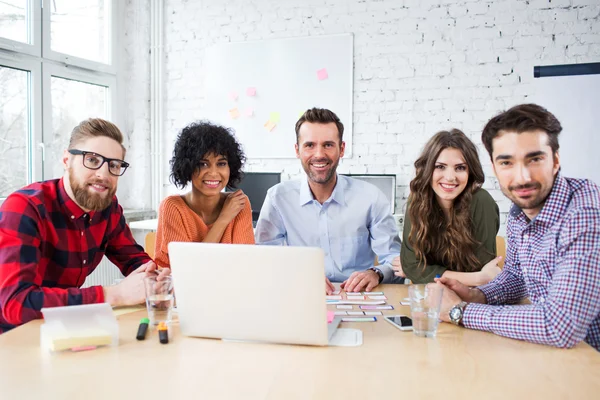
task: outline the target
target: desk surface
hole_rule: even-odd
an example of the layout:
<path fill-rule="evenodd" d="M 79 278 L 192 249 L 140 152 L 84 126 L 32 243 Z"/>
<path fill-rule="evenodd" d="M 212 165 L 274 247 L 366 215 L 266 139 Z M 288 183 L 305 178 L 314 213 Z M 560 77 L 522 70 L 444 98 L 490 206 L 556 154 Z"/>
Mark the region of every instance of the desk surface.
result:
<path fill-rule="evenodd" d="M 177 399 L 181 398 L 282 399 L 349 399 L 396 398 L 490 399 L 494 398 L 563 399 L 567 398 L 586 399 L 596 398 L 600 392 L 600 354 L 583 342 L 569 351 L 504 338 L 488 333 L 459 328 L 448 324 L 441 324 L 436 339 L 419 338 L 408 332 L 401 332 L 380 318 L 376 323 L 342 323 L 341 327 L 360 328 L 364 333 L 364 345 L 354 348 L 275 345 L 241 343 L 182 337 L 175 322 L 167 345 L 159 344 L 156 331 L 149 332 L 146 341 L 140 342 L 134 338 L 144 310 L 117 316 L 120 323 L 120 345 L 84 352 L 42 353 L 39 346 L 39 327 L 42 321 L 34 321 L 0 336 L 0 392 L 3 398 L 78 398 L 83 395 L 86 400 L 116 398 Z M 399 306 L 400 299 L 407 296 L 407 287 L 403 285 L 382 285 L 375 290 L 383 290 L 396 310 L 383 312 L 409 314 L 409 307 Z"/>
<path fill-rule="evenodd" d="M 152 219 L 148 220 L 145 220 L 135 221 L 128 224 L 130 228 L 130 229 L 147 230 L 157 230 L 158 224 L 158 219 Z"/>

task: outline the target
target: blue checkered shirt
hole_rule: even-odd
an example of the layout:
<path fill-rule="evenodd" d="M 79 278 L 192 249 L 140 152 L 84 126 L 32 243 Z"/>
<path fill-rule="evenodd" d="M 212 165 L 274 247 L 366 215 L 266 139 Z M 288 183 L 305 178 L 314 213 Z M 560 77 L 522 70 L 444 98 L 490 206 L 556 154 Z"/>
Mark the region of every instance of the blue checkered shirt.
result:
<path fill-rule="evenodd" d="M 490 332 L 507 337 L 559 347 L 572 347 L 584 340 L 600 352 L 600 188 L 589 180 L 565 178 L 559 173 L 556 178 L 551 192 L 539 214 L 531 222 L 515 204 L 511 209 L 507 227 L 507 252 L 504 270 L 489 284 L 479 287 L 486 297 L 488 304 L 469 304 L 465 310 L 463 322 L 466 327 Z M 532 304 L 513 305 L 526 297 L 530 299 Z"/>

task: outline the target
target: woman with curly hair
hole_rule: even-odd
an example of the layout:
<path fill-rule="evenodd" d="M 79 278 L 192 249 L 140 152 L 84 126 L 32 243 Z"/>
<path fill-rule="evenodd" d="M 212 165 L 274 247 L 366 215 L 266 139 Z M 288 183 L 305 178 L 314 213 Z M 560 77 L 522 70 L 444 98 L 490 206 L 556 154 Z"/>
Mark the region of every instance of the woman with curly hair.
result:
<path fill-rule="evenodd" d="M 169 267 L 168 244 L 173 241 L 219 243 L 254 244 L 251 207 L 248 197 L 240 190 L 230 193 L 221 192 L 225 187 L 233 190 L 242 177 L 242 166 L 245 161 L 245 157 L 240 146 L 229 129 L 206 121 L 200 121 L 187 126 L 178 134 L 171 161 L 171 181 L 182 190 L 191 182 L 191 189 L 187 194 L 169 196 L 162 201 L 159 210 L 159 219 L 157 232 L 155 261 L 161 267 Z"/>
<path fill-rule="evenodd" d="M 393 266 L 397 276 L 405 275 L 414 283 L 424 283 L 433 282 L 436 276 L 446 276 L 460 281 L 467 286 L 477 286 L 490 282 L 500 271 L 498 264 L 500 258 L 496 256 L 496 237 L 499 227 L 499 211 L 496 203 L 488 192 L 480 187 L 484 181 L 484 175 L 475 145 L 462 131 L 454 129 L 439 132 L 429 140 L 420 156 L 415 163 L 416 177 L 411 181 L 400 256 L 401 265 L 396 258 Z"/>

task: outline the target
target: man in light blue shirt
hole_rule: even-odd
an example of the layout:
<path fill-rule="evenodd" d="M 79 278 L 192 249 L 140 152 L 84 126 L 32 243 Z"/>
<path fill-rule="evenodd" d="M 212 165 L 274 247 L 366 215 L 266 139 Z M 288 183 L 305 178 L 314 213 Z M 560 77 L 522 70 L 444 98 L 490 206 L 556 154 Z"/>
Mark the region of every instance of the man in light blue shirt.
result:
<path fill-rule="evenodd" d="M 307 175 L 307 180 L 282 182 L 270 189 L 262 207 L 255 234 L 257 244 L 272 245 L 312 246 L 322 248 L 325 254 L 326 291 L 329 295 L 335 290 L 331 282 L 342 282 L 342 288 L 349 292 L 371 290 L 380 283 L 402 282 L 395 277 L 391 266 L 392 260 L 400 253 L 400 240 L 395 222 L 390 212 L 390 206 L 384 194 L 375 185 L 336 174 L 339 159 L 344 156 L 343 125 L 335 114 L 328 110 L 314 108 L 306 111 L 296 124 L 296 153 Z M 380 265 L 374 266 L 376 255 Z"/>

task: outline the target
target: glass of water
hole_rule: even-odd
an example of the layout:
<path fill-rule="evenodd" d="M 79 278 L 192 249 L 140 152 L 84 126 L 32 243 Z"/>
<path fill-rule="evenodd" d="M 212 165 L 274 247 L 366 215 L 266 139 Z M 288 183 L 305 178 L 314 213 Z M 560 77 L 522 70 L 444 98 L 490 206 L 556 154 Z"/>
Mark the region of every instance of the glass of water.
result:
<path fill-rule="evenodd" d="M 443 290 L 442 286 L 435 284 L 419 284 L 409 286 L 409 294 L 411 311 L 411 315 L 413 322 L 413 331 L 415 335 L 422 337 L 435 337 L 437 330 Z"/>
<path fill-rule="evenodd" d="M 151 325 L 157 325 L 161 322 L 169 323 L 171 322 L 174 299 L 173 282 L 171 276 L 166 276 L 161 281 L 157 280 L 158 274 L 144 278 L 146 293 L 146 302 L 148 315 Z"/>

